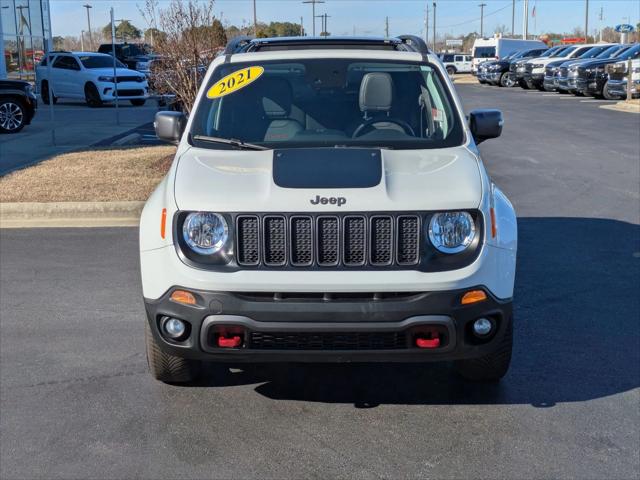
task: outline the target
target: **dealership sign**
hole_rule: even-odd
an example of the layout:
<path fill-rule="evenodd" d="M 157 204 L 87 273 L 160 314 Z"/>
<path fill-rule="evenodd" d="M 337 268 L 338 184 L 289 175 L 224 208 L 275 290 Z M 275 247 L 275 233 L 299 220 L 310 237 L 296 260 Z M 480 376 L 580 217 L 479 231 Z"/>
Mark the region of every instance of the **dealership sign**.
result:
<path fill-rule="evenodd" d="M 463 40 L 461 39 L 447 39 L 446 42 L 446 46 L 462 46 L 463 44 Z"/>
<path fill-rule="evenodd" d="M 634 31 L 634 27 L 632 25 L 628 24 L 620 24 L 615 27 L 615 31 L 621 33 L 629 33 Z"/>

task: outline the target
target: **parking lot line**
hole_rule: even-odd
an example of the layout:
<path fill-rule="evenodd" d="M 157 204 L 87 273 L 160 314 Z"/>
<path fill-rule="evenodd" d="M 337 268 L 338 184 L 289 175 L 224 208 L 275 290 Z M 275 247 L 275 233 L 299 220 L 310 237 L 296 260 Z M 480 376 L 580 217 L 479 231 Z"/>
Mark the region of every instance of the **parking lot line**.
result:
<path fill-rule="evenodd" d="M 581 100 L 581 103 L 603 103 L 614 102 L 613 100 L 599 99 L 590 99 L 588 100 Z"/>

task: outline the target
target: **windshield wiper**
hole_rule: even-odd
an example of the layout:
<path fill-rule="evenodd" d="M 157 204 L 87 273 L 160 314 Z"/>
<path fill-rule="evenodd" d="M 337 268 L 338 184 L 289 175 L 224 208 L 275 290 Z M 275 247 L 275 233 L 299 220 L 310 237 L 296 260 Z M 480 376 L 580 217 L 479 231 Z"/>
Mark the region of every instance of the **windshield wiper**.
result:
<path fill-rule="evenodd" d="M 262 146 L 250 143 L 246 143 L 238 139 L 227 138 L 219 137 L 215 137 L 199 135 L 193 135 L 192 138 L 197 141 L 205 141 L 203 142 L 222 144 L 229 145 L 239 149 L 246 150 L 269 150 L 269 148 Z"/>

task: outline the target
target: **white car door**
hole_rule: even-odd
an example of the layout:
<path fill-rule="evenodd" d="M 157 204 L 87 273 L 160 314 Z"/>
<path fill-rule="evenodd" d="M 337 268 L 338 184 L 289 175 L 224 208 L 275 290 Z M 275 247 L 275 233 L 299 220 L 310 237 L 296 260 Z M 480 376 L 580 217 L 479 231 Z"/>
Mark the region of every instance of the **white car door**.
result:
<path fill-rule="evenodd" d="M 72 57 L 68 55 L 62 55 L 57 57 L 52 66 L 51 73 L 51 85 L 56 96 L 63 97 L 75 96 L 75 92 L 73 87 L 74 77 L 78 75 L 80 68 L 76 60 Z"/>

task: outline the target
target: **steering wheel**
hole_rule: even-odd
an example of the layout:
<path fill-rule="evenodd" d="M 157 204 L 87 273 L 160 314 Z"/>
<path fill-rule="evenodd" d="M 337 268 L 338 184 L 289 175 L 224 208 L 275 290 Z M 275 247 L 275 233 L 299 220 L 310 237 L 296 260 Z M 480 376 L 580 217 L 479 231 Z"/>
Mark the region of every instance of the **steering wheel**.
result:
<path fill-rule="evenodd" d="M 366 121 L 357 127 L 352 136 L 354 138 L 361 136 L 365 133 L 370 129 L 373 129 L 373 126 L 378 123 L 392 123 L 399 126 L 404 130 L 406 134 L 415 137 L 415 133 L 411 126 L 406 122 L 402 120 L 390 117 L 373 118 Z"/>

